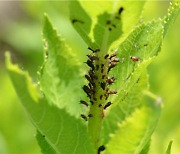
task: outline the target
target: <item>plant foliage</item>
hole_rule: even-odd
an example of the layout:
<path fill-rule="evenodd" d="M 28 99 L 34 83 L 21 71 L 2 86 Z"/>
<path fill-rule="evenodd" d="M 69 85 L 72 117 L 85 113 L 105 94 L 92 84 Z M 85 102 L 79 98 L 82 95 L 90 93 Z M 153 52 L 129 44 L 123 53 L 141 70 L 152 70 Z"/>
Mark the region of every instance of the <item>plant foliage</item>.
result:
<path fill-rule="evenodd" d="M 153 20 L 146 23 L 139 22 L 143 8 L 145 2 L 129 2 L 109 1 L 93 3 L 89 1 L 71 1 L 69 5 L 70 11 L 70 19 L 73 26 L 93 53 L 89 55 L 91 61 L 86 61 L 90 68 L 89 75 L 92 77 L 87 81 L 91 84 L 89 92 L 83 85 L 88 83 L 83 76 L 89 71 L 84 69 L 83 65 L 77 57 L 81 56 L 72 51 L 66 42 L 59 36 L 46 15 L 44 17 L 43 37 L 44 45 L 44 62 L 38 74 L 39 84 L 33 83 L 31 78 L 27 72 L 23 71 L 16 65 L 12 64 L 9 53 L 6 54 L 6 65 L 10 76 L 16 91 L 22 103 L 37 131 L 37 140 L 44 154 L 60 153 L 63 154 L 91 154 L 103 151 L 106 154 L 114 154 L 118 153 L 129 154 L 147 154 L 150 144 L 152 134 L 157 124 L 161 110 L 161 99 L 150 92 L 148 85 L 147 66 L 153 61 L 160 51 L 163 39 L 170 26 L 175 20 L 179 12 L 179 2 L 171 3 L 167 16 L 162 19 Z M 84 100 L 84 104 L 88 109 L 79 104 L 80 99 Z M 89 96 L 91 103 L 87 103 L 89 99 L 82 90 L 82 87 Z M 101 71 L 94 70 L 100 63 Z M 100 79 L 101 75 L 105 75 L 106 79 Z M 171 143 L 166 153 L 170 153 Z M 112 69 L 110 68 L 112 64 L 117 66 Z M 116 55 L 116 58 L 110 58 Z M 112 92 L 114 95 L 109 96 Z M 109 84 L 107 90 L 107 83 Z"/>

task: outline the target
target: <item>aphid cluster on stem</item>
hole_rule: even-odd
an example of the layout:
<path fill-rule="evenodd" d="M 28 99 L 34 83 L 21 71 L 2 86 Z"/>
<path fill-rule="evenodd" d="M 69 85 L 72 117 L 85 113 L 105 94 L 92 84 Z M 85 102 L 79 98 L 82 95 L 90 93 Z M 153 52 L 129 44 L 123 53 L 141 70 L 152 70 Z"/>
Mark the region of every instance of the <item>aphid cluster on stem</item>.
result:
<path fill-rule="evenodd" d="M 109 87 L 111 85 L 115 82 L 115 77 L 109 77 L 108 74 L 117 64 L 119 62 L 119 58 L 116 58 L 116 52 L 115 52 L 111 54 L 107 54 L 103 56 L 98 56 L 97 52 L 100 52 L 100 49 L 93 49 L 90 47 L 87 48 L 91 51 L 92 51 L 92 53 L 87 55 L 88 58 L 86 62 L 85 62 L 90 69 L 88 72 L 89 73 L 85 75 L 85 77 L 88 82 L 88 84 L 83 86 L 82 88 L 86 94 L 90 101 L 90 103 L 87 102 L 83 100 L 80 101 L 81 104 L 87 107 L 89 107 L 89 104 L 94 105 L 102 109 L 102 112 L 108 108 L 112 103 L 107 101 L 109 96 L 113 94 L 117 94 L 117 91 L 115 90 L 110 90 Z M 90 118 L 94 117 L 92 113 L 90 112 L 87 116 L 83 114 L 81 114 L 81 117 L 86 121 L 88 121 L 88 118 Z"/>

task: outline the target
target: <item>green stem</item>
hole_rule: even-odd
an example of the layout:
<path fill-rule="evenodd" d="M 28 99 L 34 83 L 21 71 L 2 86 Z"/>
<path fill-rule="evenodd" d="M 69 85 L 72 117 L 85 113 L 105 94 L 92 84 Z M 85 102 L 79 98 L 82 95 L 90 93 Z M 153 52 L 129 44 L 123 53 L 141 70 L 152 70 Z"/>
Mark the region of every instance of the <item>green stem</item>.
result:
<path fill-rule="evenodd" d="M 102 124 L 104 116 L 104 109 L 103 109 L 105 102 L 106 104 L 105 95 L 106 91 L 101 88 L 100 83 L 102 82 L 106 83 L 107 73 L 108 66 L 108 62 L 105 58 L 104 60 L 104 55 L 101 51 L 97 56 L 99 57 L 99 61 L 94 65 L 99 65 L 99 70 L 95 71 L 95 74 L 98 78 L 95 82 L 96 85 L 94 97 L 96 98 L 96 100 L 95 102 L 93 98 L 90 99 L 95 103 L 90 107 L 90 114 L 94 115 L 88 120 L 88 131 L 95 148 L 96 150 L 100 146 L 101 132 L 102 128 Z M 102 73 L 101 64 L 104 64 L 103 71 Z M 102 75 L 105 75 L 104 79 L 103 77 L 102 79 Z M 100 98 L 101 94 L 104 97 Z"/>

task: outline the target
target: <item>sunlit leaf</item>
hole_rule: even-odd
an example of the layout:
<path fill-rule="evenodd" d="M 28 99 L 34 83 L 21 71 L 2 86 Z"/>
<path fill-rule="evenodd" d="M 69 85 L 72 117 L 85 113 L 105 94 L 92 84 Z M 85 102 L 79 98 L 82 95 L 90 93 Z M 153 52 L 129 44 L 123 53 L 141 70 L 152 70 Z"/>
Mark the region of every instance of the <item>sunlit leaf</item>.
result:
<path fill-rule="evenodd" d="M 6 54 L 6 65 L 12 81 L 16 91 L 23 105 L 31 120 L 34 125 L 38 130 L 46 139 L 46 140 L 56 153 L 64 153 L 68 154 L 77 153 L 82 154 L 87 153 L 91 154 L 95 152 L 94 151 L 88 137 L 87 130 L 86 126 L 82 124 L 81 120 L 79 120 L 69 115 L 64 109 L 60 109 L 53 105 L 49 105 L 45 99 L 41 97 L 40 93 L 38 93 L 37 85 L 33 84 L 32 81 L 27 72 L 22 72 L 17 65 L 13 65 L 11 62 L 8 54 Z"/>

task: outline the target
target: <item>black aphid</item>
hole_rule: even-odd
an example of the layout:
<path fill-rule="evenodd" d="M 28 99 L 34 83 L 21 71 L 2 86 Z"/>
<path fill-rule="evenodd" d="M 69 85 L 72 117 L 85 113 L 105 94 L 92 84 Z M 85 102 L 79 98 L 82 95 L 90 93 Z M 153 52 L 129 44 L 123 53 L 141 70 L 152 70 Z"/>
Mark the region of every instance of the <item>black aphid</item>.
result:
<path fill-rule="evenodd" d="M 120 20 L 120 17 L 119 16 L 115 16 L 115 19 Z"/>
<path fill-rule="evenodd" d="M 96 65 L 96 70 L 99 70 L 99 65 Z"/>
<path fill-rule="evenodd" d="M 105 90 L 106 84 L 105 82 L 101 82 L 100 85 L 103 90 Z"/>
<path fill-rule="evenodd" d="M 80 103 L 88 107 L 88 103 L 86 101 L 82 100 L 80 100 Z"/>
<path fill-rule="evenodd" d="M 85 78 L 90 82 L 91 80 L 90 76 L 86 75 L 85 74 Z"/>
<path fill-rule="evenodd" d="M 94 53 L 95 51 L 90 47 L 87 48 L 90 50 Z"/>
<path fill-rule="evenodd" d="M 83 89 L 86 93 L 88 96 L 89 97 L 91 98 L 91 90 L 88 86 L 84 85 L 83 88 Z"/>
<path fill-rule="evenodd" d="M 90 67 L 91 67 L 93 71 L 95 68 L 93 62 L 91 60 L 87 60 L 86 64 Z"/>
<path fill-rule="evenodd" d="M 144 46 L 148 46 L 148 44 L 144 44 Z"/>
<path fill-rule="evenodd" d="M 105 72 L 104 71 L 103 67 L 101 70 L 101 73 Z"/>
<path fill-rule="evenodd" d="M 98 107 L 102 107 L 102 104 L 99 104 Z"/>
<path fill-rule="evenodd" d="M 102 75 L 102 78 L 103 80 L 106 76 L 107 75 Z"/>
<path fill-rule="evenodd" d="M 106 23 L 106 24 L 110 25 L 111 24 L 111 20 L 107 20 Z"/>
<path fill-rule="evenodd" d="M 101 64 L 101 68 L 105 67 L 104 66 L 104 64 Z"/>
<path fill-rule="evenodd" d="M 110 26 L 108 30 L 111 31 L 112 29 Z"/>
<path fill-rule="evenodd" d="M 81 117 L 86 121 L 87 121 L 87 117 L 83 114 L 81 114 Z"/>
<path fill-rule="evenodd" d="M 109 55 L 110 54 L 106 54 L 104 57 L 104 59 L 107 59 Z"/>
<path fill-rule="evenodd" d="M 85 23 L 81 20 L 75 19 L 73 19 L 71 20 L 73 24 L 77 22 L 83 24 Z"/>
<path fill-rule="evenodd" d="M 87 55 L 88 57 L 91 61 L 98 60 L 100 59 L 96 56 L 93 56 L 90 54 Z"/>
<path fill-rule="evenodd" d="M 100 95 L 100 100 L 102 100 L 103 95 Z"/>
<path fill-rule="evenodd" d="M 122 7 L 120 7 L 118 11 L 119 16 L 123 11 L 125 9 Z"/>
<path fill-rule="evenodd" d="M 116 28 L 116 25 L 114 24 L 111 25 L 115 28 Z"/>
<path fill-rule="evenodd" d="M 100 50 L 101 49 L 96 49 L 95 52 L 99 52 Z"/>
<path fill-rule="evenodd" d="M 113 103 L 109 102 L 104 106 L 104 109 L 108 108 L 108 107 Z"/>
<path fill-rule="evenodd" d="M 99 154 L 103 151 L 105 150 L 105 146 L 103 145 L 102 145 L 98 148 L 98 154 Z"/>
<path fill-rule="evenodd" d="M 88 116 L 89 118 L 93 117 L 93 114 L 89 114 Z"/>
<path fill-rule="evenodd" d="M 98 79 L 98 78 L 91 69 L 89 72 L 89 74 L 92 80 L 94 79 Z"/>
<path fill-rule="evenodd" d="M 91 105 L 94 105 L 94 103 L 91 99 L 90 101 Z"/>

